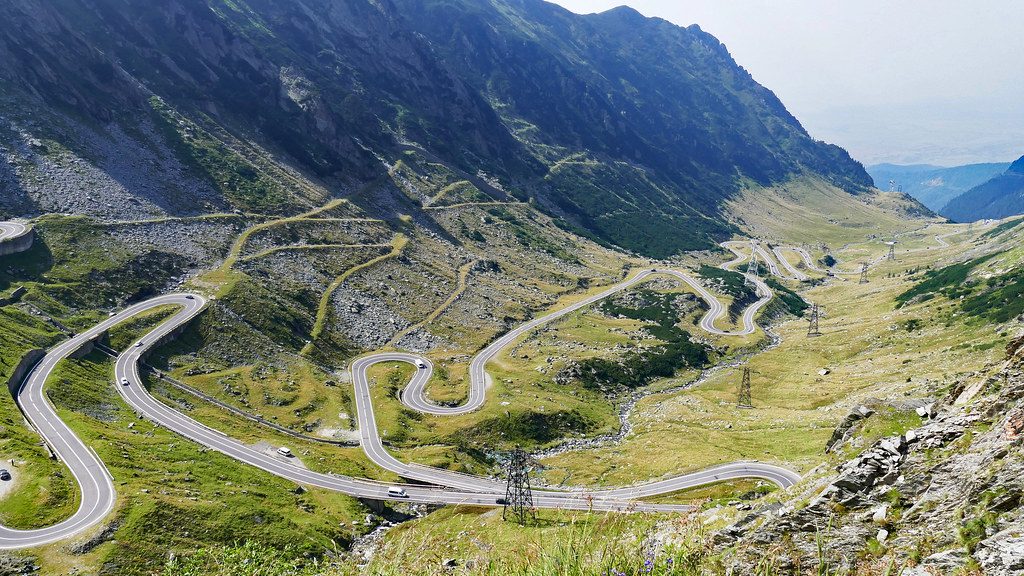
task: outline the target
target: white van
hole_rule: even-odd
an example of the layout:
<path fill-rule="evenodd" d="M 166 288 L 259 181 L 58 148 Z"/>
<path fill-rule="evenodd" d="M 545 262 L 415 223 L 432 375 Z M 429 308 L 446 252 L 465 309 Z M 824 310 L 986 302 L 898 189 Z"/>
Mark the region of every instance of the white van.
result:
<path fill-rule="evenodd" d="M 285 447 L 279 447 L 277 450 L 278 454 L 279 454 L 285 457 L 291 457 L 293 456 L 292 452 L 289 448 Z"/>
<path fill-rule="evenodd" d="M 427 367 L 426 363 L 422 360 L 416 360 L 416 362 L 415 363 L 418 369 L 426 369 Z"/>
<path fill-rule="evenodd" d="M 403 489 L 398 487 L 389 487 L 387 490 L 388 496 L 398 498 L 407 498 L 408 496 L 407 492 Z"/>

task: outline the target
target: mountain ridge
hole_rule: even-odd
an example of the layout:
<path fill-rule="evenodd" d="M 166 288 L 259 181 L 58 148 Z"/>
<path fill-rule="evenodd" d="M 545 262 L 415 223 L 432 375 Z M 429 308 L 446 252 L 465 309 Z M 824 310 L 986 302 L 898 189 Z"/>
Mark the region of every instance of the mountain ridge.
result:
<path fill-rule="evenodd" d="M 1024 155 L 1008 167 L 1006 171 L 952 199 L 943 210 L 942 214 L 956 221 L 966 222 L 984 219 L 999 219 L 1024 213 Z"/>
<path fill-rule="evenodd" d="M 1005 170 L 1010 163 L 979 163 L 948 167 L 928 164 L 902 165 L 886 163 L 868 166 L 867 171 L 871 174 L 879 188 L 887 189 L 890 181 L 901 187 L 903 191 L 920 201 L 931 210 L 940 212 L 950 200 Z"/>
<path fill-rule="evenodd" d="M 102 128 L 125 125 L 124 133 L 135 134 L 132 123 L 147 117 L 160 129 L 167 147 L 180 154 L 182 121 L 247 146 L 253 142 L 317 183 L 321 191 L 298 197 L 283 189 L 273 200 L 254 194 L 240 204 L 236 183 L 227 183 L 190 151 L 187 164 L 234 208 L 296 212 L 383 181 L 409 145 L 420 147 L 459 173 L 482 176 L 519 200 L 533 199 L 565 227 L 605 243 L 657 257 L 710 246 L 735 232 L 722 204 L 747 184 L 766 185 L 811 173 L 855 194 L 873 184 L 863 167 L 840 148 L 814 141 L 771 91 L 756 83 L 719 41 L 696 26 L 684 28 L 625 9 L 582 17 L 540 0 L 440 2 L 430 0 L 246 2 L 172 0 L 155 8 L 138 0 L 16 0 L 7 26 L 0 27 L 0 54 L 13 63 L 5 77 L 13 107 L 35 107 L 42 99 L 48 112 Z M 386 185 L 369 199 L 374 205 L 405 203 L 401 193 Z M 96 155 L 91 144 L 71 145 L 78 155 Z M 153 134 L 125 146 L 150 146 Z"/>

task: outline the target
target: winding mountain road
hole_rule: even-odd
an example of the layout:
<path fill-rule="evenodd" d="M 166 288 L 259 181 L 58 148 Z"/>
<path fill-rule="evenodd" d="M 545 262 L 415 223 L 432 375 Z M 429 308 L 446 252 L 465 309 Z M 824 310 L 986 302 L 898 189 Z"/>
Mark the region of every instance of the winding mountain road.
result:
<path fill-rule="evenodd" d="M 0 222 L 0 242 L 20 236 L 25 233 L 28 229 L 26 225 L 18 222 Z"/>
<path fill-rule="evenodd" d="M 15 396 L 18 404 L 31 424 L 73 474 L 80 488 L 81 504 L 72 517 L 51 526 L 34 530 L 17 530 L 0 526 L 0 549 L 28 548 L 66 539 L 100 522 L 114 508 L 116 493 L 111 476 L 102 462 L 59 417 L 44 393 L 45 383 L 58 363 L 112 327 L 149 310 L 170 304 L 182 308 L 118 356 L 114 372 L 116 388 L 127 404 L 145 418 L 217 452 L 296 483 L 374 500 L 396 500 L 388 492 L 389 484 L 305 469 L 288 460 L 246 445 L 183 414 L 153 397 L 145 387 L 138 368 L 144 354 L 198 315 L 208 303 L 201 295 L 167 294 L 134 305 L 54 348 L 32 369 Z M 468 413 L 483 406 L 489 381 L 485 364 L 518 338 L 532 330 L 660 274 L 675 277 L 690 286 L 710 306 L 699 324 L 706 331 L 723 336 L 752 334 L 757 328 L 753 317 L 774 295 L 761 279 L 749 276 L 761 298 L 744 311 L 742 328 L 731 332 L 717 328 L 716 321 L 727 312 L 724 305 L 692 277 L 680 271 L 655 268 L 643 272 L 566 308 L 531 321 L 507 333 L 479 352 L 471 361 L 469 397 L 461 407 L 442 407 L 427 400 L 425 389 L 434 368 L 427 358 L 405 353 L 380 353 L 359 358 L 351 366 L 362 447 L 372 462 L 407 479 L 425 482 L 433 486 L 402 485 L 410 502 L 496 506 L 506 487 L 502 481 L 400 462 L 384 448 L 375 420 L 367 371 L 373 364 L 398 361 L 421 366 L 401 394 L 401 401 L 413 409 L 438 416 Z M 689 511 L 689 506 L 644 503 L 635 499 L 670 493 L 728 479 L 762 478 L 787 488 L 801 478 L 785 468 L 758 462 L 735 462 L 680 476 L 622 488 L 588 491 L 535 490 L 534 501 L 536 507 L 585 510 L 626 511 Z M 738 257 L 722 267 L 736 266 L 748 257 L 731 243 L 725 244 Z"/>
<path fill-rule="evenodd" d="M 947 238 L 958 235 L 965 232 L 965 230 L 956 230 L 948 233 L 932 236 L 935 242 L 935 246 L 924 246 L 906 250 L 902 252 L 897 252 L 897 255 L 902 254 L 909 254 L 947 248 L 951 246 L 946 240 Z M 869 269 L 873 268 L 888 259 L 888 252 L 884 252 L 866 263 Z M 841 270 L 836 267 L 831 272 L 836 275 L 859 275 L 862 271 L 860 265 L 856 269 L 850 270 Z"/>

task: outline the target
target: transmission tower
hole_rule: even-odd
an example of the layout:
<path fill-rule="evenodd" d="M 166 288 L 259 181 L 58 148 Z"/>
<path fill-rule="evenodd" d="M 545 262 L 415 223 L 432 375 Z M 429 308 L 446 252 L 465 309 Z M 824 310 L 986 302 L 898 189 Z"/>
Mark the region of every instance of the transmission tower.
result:
<path fill-rule="evenodd" d="M 865 284 L 869 282 L 868 277 L 868 263 L 862 263 L 861 269 L 861 273 L 859 283 L 861 284 Z"/>
<path fill-rule="evenodd" d="M 812 304 L 810 315 L 808 319 L 809 324 L 808 337 L 816 337 L 822 335 L 819 328 L 820 312 L 820 307 L 816 304 Z"/>
<path fill-rule="evenodd" d="M 968 227 L 967 232 L 969 234 L 973 233 L 974 223 L 972 222 L 970 222 Z"/>
<path fill-rule="evenodd" d="M 896 184 L 895 180 L 891 179 L 889 182 L 889 192 L 894 192 L 896 188 Z"/>
<path fill-rule="evenodd" d="M 890 242 L 889 245 L 888 260 L 893 261 L 895 261 L 896 257 L 895 252 L 895 248 L 896 242 Z"/>
<path fill-rule="evenodd" d="M 744 367 L 743 375 L 739 391 L 737 405 L 740 408 L 753 408 L 751 396 L 751 390 L 750 367 Z"/>
<path fill-rule="evenodd" d="M 758 261 L 756 255 L 752 252 L 750 261 L 748 265 L 747 272 L 745 279 L 745 284 L 749 285 L 753 285 L 754 283 L 751 279 L 751 277 L 755 278 L 759 277 L 759 270 Z"/>
<path fill-rule="evenodd" d="M 536 520 L 529 478 L 529 465 L 526 453 L 518 445 L 511 454 L 508 466 L 507 477 L 507 487 L 503 513 L 503 520 L 513 519 L 521 525 L 525 525 L 528 519 Z"/>

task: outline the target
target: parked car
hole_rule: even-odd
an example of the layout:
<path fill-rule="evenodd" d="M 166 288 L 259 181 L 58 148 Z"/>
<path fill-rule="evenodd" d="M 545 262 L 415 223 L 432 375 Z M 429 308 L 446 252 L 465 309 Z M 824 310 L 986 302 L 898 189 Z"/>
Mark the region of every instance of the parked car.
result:
<path fill-rule="evenodd" d="M 0 469 L 0 481 L 9 481 L 13 478 L 12 477 L 10 473 L 7 469 Z"/>
<path fill-rule="evenodd" d="M 279 454 L 286 457 L 292 457 L 293 455 L 292 451 L 289 448 L 285 447 L 281 447 L 277 449 L 278 454 Z"/>

